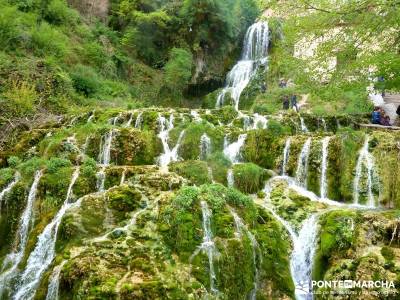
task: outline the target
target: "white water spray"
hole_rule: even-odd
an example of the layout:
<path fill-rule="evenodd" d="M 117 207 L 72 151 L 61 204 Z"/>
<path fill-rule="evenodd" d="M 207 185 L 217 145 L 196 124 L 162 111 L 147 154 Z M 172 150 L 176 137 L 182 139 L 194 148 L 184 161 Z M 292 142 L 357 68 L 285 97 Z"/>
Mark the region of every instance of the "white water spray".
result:
<path fill-rule="evenodd" d="M 1 208 L 3 204 L 2 205 L 3 200 L 5 197 L 19 181 L 21 177 L 20 173 L 18 172 L 16 172 L 14 176 L 14 178 L 0 193 L 0 211 L 1 213 Z"/>
<path fill-rule="evenodd" d="M 291 139 L 290 137 L 286 140 L 284 149 L 283 154 L 282 169 L 281 173 L 282 175 L 286 175 L 287 166 L 289 161 L 290 149 L 291 143 Z"/>
<path fill-rule="evenodd" d="M 308 168 L 309 160 L 309 156 L 311 148 L 311 138 L 308 138 L 304 144 L 299 156 L 298 160 L 298 164 L 296 174 L 296 178 L 299 184 L 303 187 L 307 187 Z"/>
<path fill-rule="evenodd" d="M 243 50 L 241 59 L 232 69 L 228 74 L 226 80 L 226 85 L 225 87 L 218 96 L 216 104 L 217 109 L 224 104 L 225 95 L 229 93 L 233 100 L 235 109 L 239 111 L 239 103 L 240 97 L 243 91 L 247 86 L 252 78 L 256 73 L 258 69 L 261 65 L 265 65 L 267 61 L 269 41 L 269 28 L 268 23 L 264 21 L 265 22 L 258 22 L 249 27 L 245 36 Z"/>
<path fill-rule="evenodd" d="M 234 187 L 235 182 L 234 180 L 234 176 L 233 169 L 228 169 L 227 174 L 227 183 L 228 187 Z"/>
<path fill-rule="evenodd" d="M 111 149 L 114 132 L 112 128 L 104 137 L 104 144 L 102 141 L 99 157 L 99 159 L 101 167 L 100 171 L 97 174 L 97 188 L 99 192 L 100 192 L 104 191 L 105 177 L 106 176 L 105 171 L 107 166 L 109 166 L 111 157 Z"/>
<path fill-rule="evenodd" d="M 320 191 L 320 197 L 324 199 L 327 198 L 328 183 L 327 178 L 328 161 L 329 147 L 330 137 L 325 137 L 322 141 L 322 153 L 321 170 Z"/>
<path fill-rule="evenodd" d="M 205 133 L 201 136 L 200 141 L 200 159 L 202 160 L 206 160 L 207 158 L 211 153 L 211 140 L 209 136 Z"/>
<path fill-rule="evenodd" d="M 181 131 L 176 144 L 174 148 L 170 149 L 168 142 L 169 138 L 169 133 L 174 127 L 173 123 L 174 119 L 173 114 L 171 114 L 168 123 L 164 116 L 159 115 L 158 121 L 160 128 L 160 132 L 158 136 L 161 140 L 163 146 L 164 152 L 159 158 L 159 165 L 163 168 L 167 168 L 170 162 L 177 161 L 178 159 L 178 151 L 182 140 L 184 136 L 185 130 Z"/>
<path fill-rule="evenodd" d="M 135 124 L 135 128 L 140 129 L 142 125 L 143 119 L 142 115 L 143 113 L 144 112 L 139 112 L 136 118 Z"/>
<path fill-rule="evenodd" d="M 307 128 L 303 117 L 300 117 L 300 120 L 301 130 L 306 133 L 309 132 L 308 128 Z"/>
<path fill-rule="evenodd" d="M 224 144 L 224 148 L 223 152 L 226 157 L 229 158 L 232 163 L 236 163 L 240 162 L 241 157 L 241 153 L 240 152 L 246 140 L 247 136 L 247 134 L 240 134 L 237 141 L 231 144 L 225 145 L 225 141 Z"/>
<path fill-rule="evenodd" d="M 51 275 L 51 279 L 49 281 L 48 289 L 46 297 L 46 300 L 58 300 L 59 298 L 59 283 L 61 272 L 61 271 L 63 267 L 67 261 L 65 259 L 64 261 L 53 269 L 53 271 Z"/>
<path fill-rule="evenodd" d="M 80 168 L 76 168 L 72 176 L 65 200 L 62 206 L 51 222 L 47 225 L 43 231 L 38 237 L 37 245 L 29 256 L 26 267 L 19 281 L 16 292 L 12 299 L 18 300 L 21 299 L 32 299 L 35 294 L 41 278 L 43 274 L 51 264 L 55 256 L 55 246 L 59 227 L 62 219 L 66 212 L 73 207 L 76 207 L 80 202 L 72 203 L 73 195 L 73 188 L 75 183 L 79 176 Z"/>

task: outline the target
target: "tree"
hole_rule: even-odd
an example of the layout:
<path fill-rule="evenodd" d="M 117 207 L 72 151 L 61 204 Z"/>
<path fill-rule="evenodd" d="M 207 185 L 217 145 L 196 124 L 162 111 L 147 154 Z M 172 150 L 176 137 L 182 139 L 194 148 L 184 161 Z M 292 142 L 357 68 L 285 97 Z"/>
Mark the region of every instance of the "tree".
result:
<path fill-rule="evenodd" d="M 192 55 L 188 50 L 179 48 L 173 48 L 170 53 L 170 58 L 166 64 L 164 68 L 165 72 L 165 84 L 170 91 L 181 95 L 184 89 L 189 81 L 191 77 L 191 72 L 192 64 L 193 60 Z"/>

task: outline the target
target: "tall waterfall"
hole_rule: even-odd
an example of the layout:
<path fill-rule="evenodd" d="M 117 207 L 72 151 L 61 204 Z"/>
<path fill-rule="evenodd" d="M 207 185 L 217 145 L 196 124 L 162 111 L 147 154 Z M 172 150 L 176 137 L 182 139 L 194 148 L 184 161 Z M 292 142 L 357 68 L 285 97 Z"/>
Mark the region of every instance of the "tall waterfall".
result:
<path fill-rule="evenodd" d="M 320 197 L 324 199 L 327 198 L 327 191 L 328 187 L 327 176 L 328 163 L 328 159 L 329 149 L 328 151 L 329 143 L 331 138 L 329 137 L 325 137 L 322 141 L 322 153 L 321 170 L 320 191 Z"/>
<path fill-rule="evenodd" d="M 354 204 L 359 204 L 359 200 L 361 191 L 361 181 L 363 176 L 363 172 L 365 169 L 367 177 L 366 181 L 367 193 L 367 205 L 370 207 L 375 207 L 375 198 L 373 192 L 374 179 L 375 171 L 374 157 L 369 151 L 369 136 L 366 136 L 364 144 L 360 151 L 356 167 L 356 172 L 353 184 L 353 198 Z"/>
<path fill-rule="evenodd" d="M 286 175 L 287 164 L 288 164 L 290 152 L 291 140 L 290 136 L 287 140 L 286 140 L 284 149 L 283 154 L 282 169 L 281 173 L 283 176 Z"/>
<path fill-rule="evenodd" d="M 97 188 L 99 192 L 104 191 L 105 177 L 105 171 L 107 166 L 109 166 L 111 157 L 111 149 L 114 131 L 112 128 L 105 136 L 104 139 L 104 143 L 102 142 L 99 156 L 99 160 L 101 167 L 100 171 L 97 174 Z"/>
<path fill-rule="evenodd" d="M 242 54 L 242 57 L 228 74 L 226 80 L 226 85 L 225 87 L 218 96 L 216 104 L 217 108 L 224 104 L 225 96 L 228 92 L 230 94 L 234 102 L 234 106 L 237 111 L 239 108 L 239 102 L 241 94 L 257 71 L 261 65 L 265 65 L 267 61 L 269 41 L 269 28 L 268 23 L 264 21 L 260 21 L 249 27 L 245 36 Z"/>
<path fill-rule="evenodd" d="M 209 136 L 205 133 L 201 136 L 200 141 L 200 159 L 203 160 L 207 159 L 207 158 L 211 153 L 211 140 Z"/>
<path fill-rule="evenodd" d="M 224 148 L 223 152 L 226 157 L 229 158 L 232 163 L 237 163 L 239 162 L 241 157 L 240 153 L 241 149 L 243 146 L 247 137 L 247 134 L 240 134 L 237 141 L 226 145 L 224 142 Z"/>
<path fill-rule="evenodd" d="M 55 267 L 51 275 L 51 279 L 49 281 L 48 289 L 46 297 L 46 300 L 58 300 L 59 296 L 58 298 L 59 283 L 61 271 L 63 267 L 67 261 L 65 259 L 62 263 Z"/>
<path fill-rule="evenodd" d="M 34 203 L 36 199 L 37 189 L 41 178 L 43 174 L 43 170 L 39 170 L 41 171 L 36 171 L 33 182 L 28 195 L 27 202 L 26 206 L 22 214 L 19 222 L 19 226 L 15 243 L 17 248 L 14 250 L 5 257 L 1 270 L 0 281 L 0 299 L 5 288 L 10 288 L 9 284 L 12 279 L 17 275 L 18 271 L 18 266 L 22 259 L 24 255 L 29 233 L 31 226 L 31 219 L 32 219 Z"/>
<path fill-rule="evenodd" d="M 1 213 L 2 202 L 4 198 L 12 189 L 19 181 L 21 177 L 20 173 L 18 172 L 16 172 L 14 176 L 14 178 L 0 193 L 0 211 Z"/>
<path fill-rule="evenodd" d="M 296 179 L 298 182 L 302 187 L 306 187 L 307 185 L 308 166 L 309 160 L 309 156 L 311 148 L 311 138 L 308 138 L 304 144 L 299 156 L 298 160 L 298 164 L 296 174 Z"/>
<path fill-rule="evenodd" d="M 178 151 L 185 132 L 186 131 L 182 130 L 179 136 L 176 144 L 171 150 L 168 143 L 169 137 L 169 133 L 174 127 L 174 118 L 173 114 L 171 114 L 168 122 L 166 118 L 160 115 L 159 116 L 158 120 L 160 128 L 160 132 L 158 136 L 161 140 L 163 147 L 164 152 L 159 158 L 159 163 L 162 168 L 166 168 L 170 162 L 177 161 L 178 159 Z"/>
<path fill-rule="evenodd" d="M 316 246 L 318 230 L 318 214 L 314 214 L 304 221 L 297 237 L 293 242 L 294 247 L 291 255 L 290 264 L 291 272 L 295 287 L 295 296 L 297 300 L 309 300 L 313 299 L 311 281 L 313 263 Z"/>
<path fill-rule="evenodd" d="M 12 298 L 16 300 L 21 299 L 32 299 L 36 293 L 36 289 L 44 272 L 45 272 L 52 262 L 55 256 L 55 247 L 58 230 L 62 219 L 67 210 L 76 206 L 77 202 L 73 203 L 71 201 L 73 197 L 73 188 L 76 181 L 79 176 L 79 168 L 76 168 L 72 176 L 65 200 L 61 208 L 53 219 L 45 228 L 42 233 L 38 236 L 38 240 L 36 246 L 29 256 L 26 267 L 19 281 L 16 293 Z"/>
<path fill-rule="evenodd" d="M 250 300 L 255 300 L 258 288 L 259 282 L 259 269 L 262 262 L 262 257 L 260 248 L 258 243 L 255 237 L 249 230 L 240 217 L 233 209 L 229 209 L 234 219 L 236 230 L 236 235 L 240 238 L 243 232 L 247 236 L 251 243 L 252 247 L 252 253 L 254 273 L 254 287 L 249 296 Z"/>

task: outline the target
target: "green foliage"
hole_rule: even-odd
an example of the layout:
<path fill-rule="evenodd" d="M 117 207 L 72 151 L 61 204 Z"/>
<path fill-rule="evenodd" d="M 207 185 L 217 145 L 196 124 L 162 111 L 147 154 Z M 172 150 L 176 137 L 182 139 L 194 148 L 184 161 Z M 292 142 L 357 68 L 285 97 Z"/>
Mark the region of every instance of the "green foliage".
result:
<path fill-rule="evenodd" d="M 122 186 L 109 191 L 107 194 L 109 205 L 111 208 L 118 211 L 127 212 L 135 210 L 139 205 L 139 203 L 142 197 L 141 193 L 137 189 L 130 187 Z"/>
<path fill-rule="evenodd" d="M 230 160 L 226 158 L 224 154 L 221 152 L 215 152 L 215 153 L 209 156 L 207 160 L 208 163 L 211 168 L 214 180 L 220 183 L 225 184 L 226 184 L 227 171 L 231 164 Z"/>
<path fill-rule="evenodd" d="M 32 30 L 32 45 L 37 55 L 42 56 L 49 55 L 53 55 L 60 58 L 64 58 L 70 51 L 69 46 L 67 43 L 68 38 L 62 33 L 55 28 L 48 24 L 43 22 Z"/>
<path fill-rule="evenodd" d="M 93 95 L 97 93 L 100 87 L 100 83 L 99 81 L 98 74 L 90 67 L 81 65 L 77 65 L 75 69 L 71 76 L 75 90 L 83 94 L 88 97 Z"/>
<path fill-rule="evenodd" d="M 249 193 L 249 194 L 258 192 L 263 186 L 264 170 L 255 164 L 251 163 L 247 163 L 243 164 L 238 164 L 234 165 L 233 169 L 235 185 L 240 191 L 245 193 Z"/>
<path fill-rule="evenodd" d="M 13 81 L 9 89 L 4 92 L 3 95 L 7 101 L 0 101 L 6 107 L 15 115 L 20 116 L 20 115 L 29 114 L 33 113 L 36 109 L 35 105 L 38 99 L 38 94 L 36 91 L 34 86 L 26 82 L 21 82 Z"/>
<path fill-rule="evenodd" d="M 394 250 L 387 246 L 385 246 L 381 248 L 381 253 L 384 258 L 389 261 L 392 261 L 395 257 L 395 255 Z"/>
<path fill-rule="evenodd" d="M 44 16 L 46 20 L 47 21 L 52 24 L 60 25 L 62 24 L 71 26 L 76 24 L 79 18 L 79 16 L 76 11 L 70 9 L 65 1 L 66 0 L 54 0 L 50 1 L 45 10 L 45 12 Z"/>
<path fill-rule="evenodd" d="M 0 187 L 2 187 L 6 185 L 8 181 L 9 182 L 12 179 L 14 175 L 14 171 L 10 168 L 3 168 L 5 169 L 0 169 Z"/>
<path fill-rule="evenodd" d="M 185 178 L 189 179 L 193 184 L 200 185 L 211 182 L 208 173 L 207 163 L 200 161 L 185 161 L 183 162 L 179 162 L 169 165 L 169 170 L 178 174 Z"/>
<path fill-rule="evenodd" d="M 170 57 L 168 61 L 164 67 L 165 73 L 165 83 L 167 87 L 172 93 L 176 93 L 180 94 L 183 90 L 189 81 L 191 77 L 191 72 L 193 60 L 192 54 L 185 49 L 177 48 L 173 48 L 170 52 Z"/>
<path fill-rule="evenodd" d="M 59 169 L 64 167 L 68 167 L 72 166 L 72 163 L 67 159 L 60 158 L 56 157 L 52 157 L 47 163 L 47 170 L 50 174 L 54 173 Z"/>
<path fill-rule="evenodd" d="M 179 210 L 189 210 L 193 207 L 193 203 L 198 199 L 199 195 L 199 193 L 198 188 L 189 186 L 186 186 L 181 189 L 173 200 L 172 205 Z"/>
<path fill-rule="evenodd" d="M 13 168 L 17 167 L 21 162 L 21 159 L 19 157 L 15 156 L 10 156 L 7 160 L 8 165 Z"/>

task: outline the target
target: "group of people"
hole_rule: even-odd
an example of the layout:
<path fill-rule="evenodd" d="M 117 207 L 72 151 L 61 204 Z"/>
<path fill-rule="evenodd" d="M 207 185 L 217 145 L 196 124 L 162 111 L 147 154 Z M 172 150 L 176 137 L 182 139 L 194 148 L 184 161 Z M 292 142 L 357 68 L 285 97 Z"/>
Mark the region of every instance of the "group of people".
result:
<path fill-rule="evenodd" d="M 297 95 L 295 94 L 291 94 L 293 95 L 284 95 L 282 98 L 283 109 L 286 110 L 291 109 L 289 108 L 296 110 L 297 113 L 299 110 L 299 108 L 297 102 Z M 287 86 L 287 82 L 283 79 L 281 79 L 279 83 L 279 87 L 282 88 L 286 88 Z"/>
<path fill-rule="evenodd" d="M 390 118 L 386 113 L 381 107 L 375 107 L 373 112 L 372 115 L 372 124 L 374 124 L 386 126 L 392 126 Z M 399 105 L 396 111 L 397 114 L 400 118 L 400 105 Z"/>

